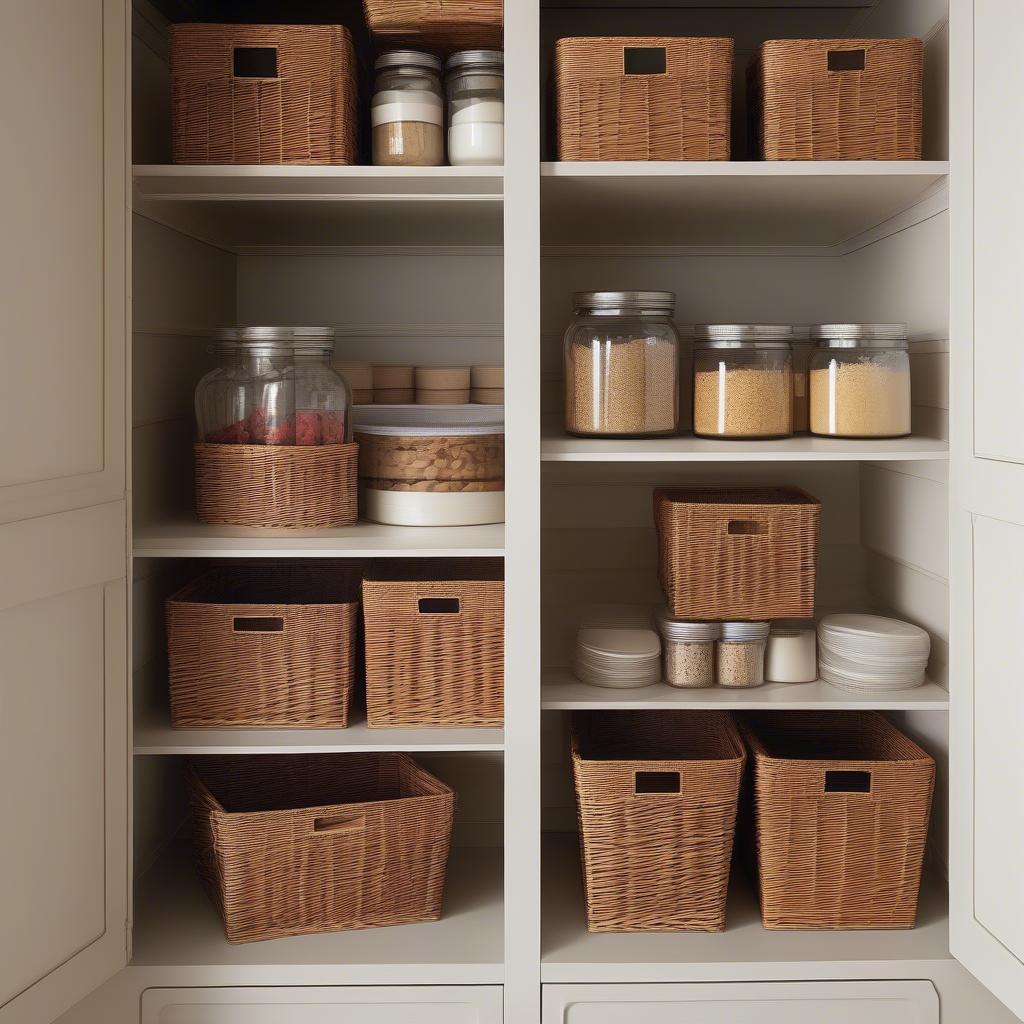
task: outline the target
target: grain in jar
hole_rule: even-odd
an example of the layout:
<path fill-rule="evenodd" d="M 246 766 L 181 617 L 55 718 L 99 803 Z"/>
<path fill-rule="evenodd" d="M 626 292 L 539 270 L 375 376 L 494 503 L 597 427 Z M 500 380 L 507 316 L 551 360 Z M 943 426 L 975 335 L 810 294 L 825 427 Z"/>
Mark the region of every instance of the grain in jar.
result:
<path fill-rule="evenodd" d="M 690 622 L 673 619 L 665 608 L 659 617 L 659 627 L 663 640 L 664 668 L 665 679 L 670 685 L 680 688 L 703 688 L 715 685 L 715 642 L 720 634 L 720 622 Z"/>
<path fill-rule="evenodd" d="M 396 50 L 383 53 L 375 62 L 377 77 L 374 96 L 371 102 L 372 148 L 373 164 L 380 166 L 436 166 L 444 164 L 444 101 L 440 78 L 441 62 L 435 55 L 409 50 Z"/>
<path fill-rule="evenodd" d="M 769 627 L 769 622 L 722 622 L 721 627 L 721 638 L 717 646 L 717 684 L 726 688 L 752 688 L 764 684 L 764 659 Z"/>

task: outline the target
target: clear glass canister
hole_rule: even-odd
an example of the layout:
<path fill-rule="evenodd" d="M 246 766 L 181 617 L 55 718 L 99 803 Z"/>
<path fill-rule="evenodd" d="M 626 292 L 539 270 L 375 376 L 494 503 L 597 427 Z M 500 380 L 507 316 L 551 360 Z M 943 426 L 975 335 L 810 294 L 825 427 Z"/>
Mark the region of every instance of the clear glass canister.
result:
<path fill-rule="evenodd" d="M 374 62 L 377 75 L 371 109 L 373 164 L 380 166 L 438 166 L 444 164 L 444 97 L 440 76 L 442 65 L 440 59 L 430 54 L 407 50 L 385 52 Z"/>
<path fill-rule="evenodd" d="M 493 50 L 465 50 L 454 54 L 445 62 L 446 82 L 449 110 L 448 155 L 452 166 L 474 165 L 502 165 L 504 153 L 504 87 L 503 52 Z"/>
<path fill-rule="evenodd" d="M 717 681 L 720 686 L 728 688 L 748 688 L 764 684 L 764 661 L 769 629 L 769 622 L 722 622 L 721 635 L 717 650 Z"/>
<path fill-rule="evenodd" d="M 352 435 L 352 397 L 349 385 L 332 366 L 335 333 L 333 328 L 294 328 L 294 373 L 295 445 L 326 445 L 349 443 Z"/>
<path fill-rule="evenodd" d="M 793 433 L 793 414 L 792 327 L 781 325 L 702 324 L 695 328 L 693 406 L 695 435 L 713 438 L 755 439 L 787 437 Z"/>
<path fill-rule="evenodd" d="M 662 638 L 665 680 L 676 688 L 700 688 L 713 686 L 715 682 L 715 643 L 720 635 L 720 622 L 687 622 L 676 620 L 663 614 L 658 622 Z"/>
<path fill-rule="evenodd" d="M 810 364 L 810 429 L 813 434 L 837 437 L 900 437 L 911 432 L 911 378 L 906 326 L 902 324 L 828 324 L 812 328 L 812 337 L 818 342 Z"/>
<path fill-rule="evenodd" d="M 246 406 L 249 399 L 242 368 L 237 341 L 237 332 L 233 327 L 216 331 L 214 343 L 209 350 L 214 355 L 215 365 L 196 385 L 194 404 L 197 440 L 206 443 L 241 443 L 241 431 L 237 425 L 243 422 L 248 413 Z"/>
<path fill-rule="evenodd" d="M 671 435 L 678 431 L 679 399 L 678 379 L 680 352 L 679 337 L 672 320 L 676 301 L 672 292 L 634 291 L 575 293 L 573 301 L 576 317 L 567 329 L 564 340 L 565 420 L 567 432 L 580 435 L 645 436 Z"/>

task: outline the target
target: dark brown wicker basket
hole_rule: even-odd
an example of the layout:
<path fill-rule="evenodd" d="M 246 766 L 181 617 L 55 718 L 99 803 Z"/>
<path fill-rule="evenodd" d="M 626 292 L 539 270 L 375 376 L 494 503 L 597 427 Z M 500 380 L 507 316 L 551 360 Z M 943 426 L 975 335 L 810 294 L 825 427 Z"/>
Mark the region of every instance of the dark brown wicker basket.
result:
<path fill-rule="evenodd" d="M 782 618 L 808 618 L 813 617 L 820 502 L 793 486 L 762 488 L 684 488 L 655 490 L 654 515 L 659 547 L 659 577 L 670 611 L 678 618 L 705 620 L 768 620 Z"/>
<path fill-rule="evenodd" d="M 502 0 L 362 0 L 366 21 L 371 32 L 382 44 L 420 46 L 443 49 L 457 49 L 477 47 L 500 48 L 502 40 L 503 14 Z"/>
<path fill-rule="evenodd" d="M 323 528 L 353 525 L 357 521 L 358 499 L 358 445 L 288 446 L 195 443 L 194 448 L 197 515 L 201 522 L 216 525 L 275 528 Z"/>
<path fill-rule="evenodd" d="M 743 734 L 752 755 L 757 852 L 763 925 L 769 929 L 894 929 L 914 926 L 935 774 L 933 759 L 877 712 L 796 712 L 754 714 L 740 720 Z"/>
<path fill-rule="evenodd" d="M 340 25 L 175 24 L 170 29 L 174 162 L 188 164 L 350 164 L 355 162 L 357 111 L 356 59 L 349 30 Z"/>
<path fill-rule="evenodd" d="M 675 161 L 724 160 L 730 159 L 733 40 L 720 38 L 644 37 L 584 37 L 558 39 L 555 56 L 558 158 L 564 161 Z"/>
<path fill-rule="evenodd" d="M 221 568 L 209 572 L 174 594 L 166 603 L 166 618 L 171 718 L 175 727 L 346 727 L 358 653 L 359 569 L 299 560 L 270 565 Z"/>
<path fill-rule="evenodd" d="M 497 727 L 503 722 L 504 642 L 504 573 L 501 559 L 459 560 L 428 559 L 402 562 L 375 563 L 363 579 L 368 724 L 373 727 L 464 726 Z"/>
<path fill-rule="evenodd" d="M 650 931 L 723 931 L 739 789 L 745 754 L 730 714 L 719 711 L 620 711 L 578 713 L 573 716 L 572 751 L 589 930 L 593 932 Z"/>
<path fill-rule="evenodd" d="M 348 930 L 440 919 L 455 799 L 454 792 L 403 753 L 362 754 L 233 756 L 198 759 L 187 768 L 200 876 L 224 922 L 228 942 L 246 942 L 299 934 Z"/>
<path fill-rule="evenodd" d="M 753 151 L 768 160 L 919 160 L 922 154 L 922 107 L 923 45 L 920 39 L 884 39 L 766 40 L 748 71 Z"/>

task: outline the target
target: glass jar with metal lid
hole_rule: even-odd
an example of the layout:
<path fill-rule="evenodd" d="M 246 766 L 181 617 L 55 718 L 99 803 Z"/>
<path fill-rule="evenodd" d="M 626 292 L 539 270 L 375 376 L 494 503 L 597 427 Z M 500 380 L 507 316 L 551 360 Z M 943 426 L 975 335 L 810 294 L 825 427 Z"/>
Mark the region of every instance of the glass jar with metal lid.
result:
<path fill-rule="evenodd" d="M 372 152 L 373 164 L 380 166 L 438 166 L 444 164 L 444 97 L 440 76 L 442 65 L 440 59 L 431 54 L 408 50 L 396 50 L 383 53 L 375 62 L 376 78 L 374 95 L 371 102 Z"/>
<path fill-rule="evenodd" d="M 669 435 L 677 432 L 679 409 L 679 337 L 672 320 L 676 296 L 670 292 L 649 291 L 581 292 L 572 296 L 576 315 L 564 337 L 565 421 L 567 432 L 580 435 L 643 436 Z"/>
<path fill-rule="evenodd" d="M 349 385 L 332 366 L 335 336 L 335 329 L 327 327 L 297 327 L 292 329 L 294 365 L 295 445 L 328 445 L 350 443 L 352 435 L 352 397 Z"/>
<path fill-rule="evenodd" d="M 499 165 L 503 163 L 504 120 L 504 79 L 502 50 L 464 50 L 453 54 L 446 62 L 446 82 L 449 111 L 448 151 L 450 164 L 454 166 L 472 165 L 476 166 Z"/>
<path fill-rule="evenodd" d="M 209 443 L 241 443 L 241 430 L 235 425 L 242 422 L 247 414 L 246 405 L 248 397 L 245 386 L 235 328 L 224 328 L 215 332 L 213 343 L 209 350 L 215 358 L 215 366 L 202 377 L 196 386 L 194 404 L 197 441 Z"/>
<path fill-rule="evenodd" d="M 793 418 L 792 327 L 784 325 L 713 324 L 696 326 L 694 332 L 694 433 L 701 437 L 738 439 L 764 439 L 791 436 Z"/>
<path fill-rule="evenodd" d="M 813 434 L 836 437 L 900 437 L 911 432 L 911 378 L 906 326 L 902 324 L 825 324 L 812 328 L 811 336 L 818 343 L 810 364 L 810 429 Z"/>

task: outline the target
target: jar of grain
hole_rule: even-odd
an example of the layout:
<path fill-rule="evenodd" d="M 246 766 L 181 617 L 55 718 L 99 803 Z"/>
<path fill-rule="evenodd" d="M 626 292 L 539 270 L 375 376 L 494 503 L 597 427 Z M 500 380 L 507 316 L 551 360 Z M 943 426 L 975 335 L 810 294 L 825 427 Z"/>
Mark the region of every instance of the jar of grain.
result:
<path fill-rule="evenodd" d="M 818 342 L 810 366 L 810 429 L 813 434 L 836 437 L 900 437 L 911 432 L 911 380 L 906 326 L 902 324 L 826 324 L 812 328 L 812 337 Z"/>
<path fill-rule="evenodd" d="M 718 668 L 717 679 L 719 685 L 728 688 L 748 688 L 762 685 L 764 681 L 764 658 L 769 629 L 769 622 L 722 622 L 721 627 L 721 638 L 718 644 L 717 655 Z"/>
<path fill-rule="evenodd" d="M 694 433 L 702 438 L 757 439 L 787 437 L 792 434 L 793 412 L 792 327 L 779 325 L 712 324 L 695 327 L 694 374 Z"/>
<path fill-rule="evenodd" d="M 568 433 L 586 436 L 646 436 L 669 435 L 677 432 L 679 410 L 678 379 L 680 350 L 679 337 L 672 320 L 676 297 L 668 291 L 577 292 L 572 299 L 577 316 L 564 334 L 565 422 Z"/>
<path fill-rule="evenodd" d="M 700 688 L 713 686 L 715 682 L 715 670 L 714 666 L 715 642 L 720 636 L 720 622 L 686 622 L 673 619 L 665 609 L 659 617 L 659 626 L 663 641 L 664 671 L 666 681 L 671 685 L 680 688 Z"/>
<path fill-rule="evenodd" d="M 380 166 L 438 166 L 444 164 L 444 99 L 440 76 L 442 63 L 435 55 L 409 50 L 396 50 L 384 53 L 374 62 L 377 75 L 374 95 L 371 102 L 372 152 L 373 164 Z"/>

